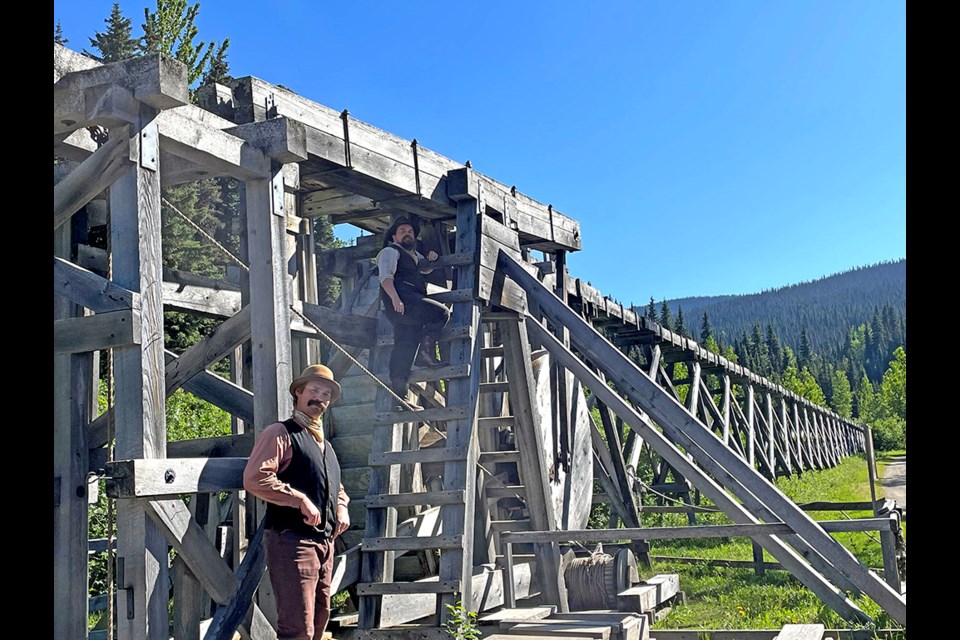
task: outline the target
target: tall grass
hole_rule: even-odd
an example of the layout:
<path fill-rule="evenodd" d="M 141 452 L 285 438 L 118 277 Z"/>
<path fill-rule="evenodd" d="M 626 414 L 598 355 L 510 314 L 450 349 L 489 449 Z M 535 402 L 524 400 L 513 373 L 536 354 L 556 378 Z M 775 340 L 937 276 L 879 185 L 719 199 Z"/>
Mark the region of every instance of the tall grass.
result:
<path fill-rule="evenodd" d="M 704 559 L 702 563 L 691 564 L 665 561 L 654 562 L 653 573 L 677 573 L 687 602 L 674 607 L 653 629 L 778 629 L 788 623 L 822 623 L 828 628 L 850 628 L 851 624 L 837 614 L 787 571 L 768 569 L 760 576 L 753 569 L 713 566 L 705 560 L 753 560 L 753 548 L 749 538 L 718 538 L 714 539 L 651 541 L 650 555 Z M 861 502 L 870 500 L 869 478 L 866 462 L 862 455 L 845 458 L 837 467 L 821 471 L 806 471 L 801 476 L 781 477 L 774 482 L 777 488 L 796 503 L 817 502 Z M 883 567 L 878 531 L 830 534 L 866 566 L 876 569 Z M 852 600 L 882 628 L 901 628 L 877 604 L 865 596 Z M 682 526 L 687 524 L 687 514 L 649 514 L 644 515 L 644 526 Z M 815 520 L 859 519 L 872 517 L 872 511 L 811 511 L 807 513 Z M 697 515 L 697 524 L 730 524 L 730 520 L 720 512 Z M 777 562 L 765 550 L 764 561 Z M 876 489 L 878 497 L 883 495 L 878 483 Z M 701 506 L 713 506 L 704 500 Z"/>

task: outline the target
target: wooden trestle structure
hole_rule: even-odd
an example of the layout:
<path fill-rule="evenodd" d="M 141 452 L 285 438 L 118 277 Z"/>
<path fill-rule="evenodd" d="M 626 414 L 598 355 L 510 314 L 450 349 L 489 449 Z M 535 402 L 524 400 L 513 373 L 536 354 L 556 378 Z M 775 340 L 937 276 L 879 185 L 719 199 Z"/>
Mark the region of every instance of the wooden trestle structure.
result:
<path fill-rule="evenodd" d="M 159 55 L 104 65 L 54 44 L 55 256 L 55 638 L 87 637 L 88 473 L 105 470 L 108 493 L 116 499 L 117 627 L 120 640 L 167 638 L 171 580 L 175 637 L 198 637 L 204 596 L 217 604 L 204 638 L 271 637 L 272 597 L 259 545 L 261 504 L 242 500 L 241 471 L 256 433 L 292 410 L 287 389 L 294 372 L 319 359 L 322 340 L 339 345 L 329 363 L 343 384 L 343 399 L 329 411 L 327 425 L 343 466 L 353 522 L 337 560 L 336 589 L 351 588 L 359 604 L 359 628 L 370 638 L 412 621 L 437 629 L 457 601 L 476 611 L 504 604 L 502 531 L 546 532 L 585 529 L 596 477 L 622 526 L 638 529 L 641 485 L 690 504 L 699 491 L 741 526 L 776 522 L 790 533 L 757 534 L 752 538 L 843 617 L 855 622 L 869 619 L 845 594 L 865 593 L 905 626 L 906 598 L 859 562 L 769 482 L 775 476 L 825 468 L 865 449 L 864 429 L 618 305 L 566 271 L 566 253 L 582 249 L 577 221 L 453 160 L 254 77 L 199 89 L 201 107 L 189 104 L 185 67 Z M 440 342 L 447 367 L 413 372 L 409 398 L 424 410 L 392 413 L 390 394 L 369 372 L 382 378 L 393 337 L 377 306 L 377 281 L 370 270 L 384 230 L 400 214 L 419 218 L 423 249 L 440 253 L 433 297 L 452 306 L 452 319 Z M 237 277 L 216 281 L 163 269 L 160 229 L 161 187 L 226 175 L 242 183 L 243 245 Z M 231 437 L 167 443 L 165 399 L 181 387 L 232 414 L 236 432 Z M 512 558 L 510 594 L 568 607 L 559 544 L 545 539 L 525 558 Z M 163 310 L 185 311 L 224 319 L 216 331 L 178 356 L 163 347 Z M 314 254 L 311 220 L 320 215 L 365 231 L 354 246 Z M 110 411 L 97 416 L 98 353 L 112 353 L 116 397 Z M 339 277 L 343 291 L 337 309 L 317 305 L 316 281 L 321 274 Z M 88 246 L 87 235 L 97 225 L 109 231 L 110 253 Z M 654 478 L 635 477 L 642 450 L 655 457 Z M 234 364 L 232 381 L 206 370 L 226 357 Z M 599 406 L 604 433 L 594 427 L 588 409 Z M 671 374 L 683 362 L 689 377 L 678 383 Z M 97 126 L 109 136 L 95 140 L 88 128 Z M 114 460 L 106 460 L 110 438 L 115 438 Z"/>

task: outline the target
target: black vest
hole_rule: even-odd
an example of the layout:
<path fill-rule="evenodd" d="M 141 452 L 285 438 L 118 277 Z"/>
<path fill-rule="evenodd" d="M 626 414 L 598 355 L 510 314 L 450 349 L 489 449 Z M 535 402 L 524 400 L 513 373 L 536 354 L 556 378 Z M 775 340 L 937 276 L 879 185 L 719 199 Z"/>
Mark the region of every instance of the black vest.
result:
<path fill-rule="evenodd" d="M 401 299 L 412 293 L 417 296 L 427 296 L 426 282 L 424 275 L 420 273 L 415 259 L 399 245 L 394 242 L 387 246 L 396 249 L 399 253 L 397 268 L 393 280 L 394 286 Z M 385 290 L 381 286 L 380 297 L 385 309 L 393 310 L 393 303 Z"/>
<path fill-rule="evenodd" d="M 290 464 L 281 472 L 277 474 L 278 479 L 305 494 L 321 512 L 322 518 L 318 530 L 305 523 L 299 508 L 288 507 L 267 503 L 265 527 L 277 530 L 292 529 L 306 537 L 322 537 L 331 538 L 337 521 L 336 516 L 340 483 L 340 466 L 332 446 L 327 441 L 322 452 L 311 434 L 294 420 L 290 419 L 283 422 L 291 439 L 292 457 Z"/>

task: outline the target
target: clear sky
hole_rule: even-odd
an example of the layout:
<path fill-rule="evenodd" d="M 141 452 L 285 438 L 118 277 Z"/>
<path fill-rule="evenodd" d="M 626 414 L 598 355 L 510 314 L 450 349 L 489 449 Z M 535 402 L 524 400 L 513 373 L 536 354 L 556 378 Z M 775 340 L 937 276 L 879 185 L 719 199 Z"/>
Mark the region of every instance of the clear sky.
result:
<path fill-rule="evenodd" d="M 199 40 L 230 41 L 228 59 L 232 76 L 255 76 L 374 125 L 477 169 L 581 222 L 583 250 L 569 256 L 570 272 L 626 304 L 690 296 L 753 293 L 906 256 L 906 0 L 667 0 L 439 2 L 435 1 L 203 0 L 198 16 Z M 56 0 L 53 15 L 72 49 L 83 50 L 111 12 L 113 0 Z M 140 36 L 144 10 L 156 0 L 120 0 L 120 8 Z"/>

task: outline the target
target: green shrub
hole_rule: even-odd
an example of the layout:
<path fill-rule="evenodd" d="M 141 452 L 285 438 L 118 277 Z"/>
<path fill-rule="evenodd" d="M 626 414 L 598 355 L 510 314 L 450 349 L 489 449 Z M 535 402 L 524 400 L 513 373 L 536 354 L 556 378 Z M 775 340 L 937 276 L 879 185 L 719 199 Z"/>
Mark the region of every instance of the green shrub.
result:
<path fill-rule="evenodd" d="M 902 449 L 906 448 L 906 426 L 904 420 L 896 416 L 888 416 L 877 420 L 871 424 L 874 448 L 879 451 Z"/>

